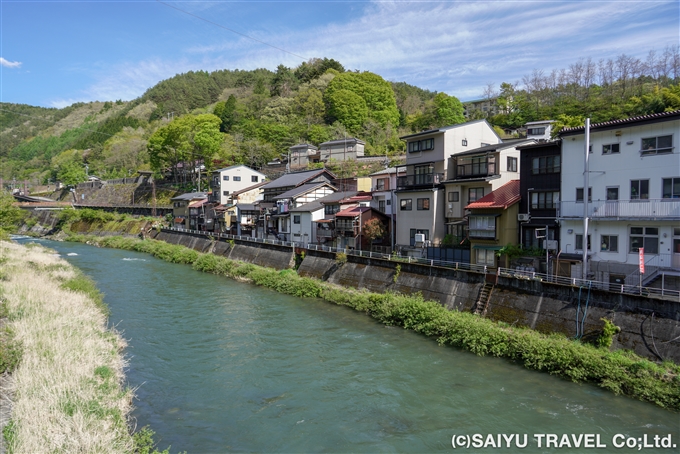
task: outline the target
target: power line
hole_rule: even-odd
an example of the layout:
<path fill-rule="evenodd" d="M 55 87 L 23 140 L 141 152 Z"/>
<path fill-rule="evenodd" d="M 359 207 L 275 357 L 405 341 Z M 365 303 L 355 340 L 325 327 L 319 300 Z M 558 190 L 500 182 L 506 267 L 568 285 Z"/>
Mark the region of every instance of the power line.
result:
<path fill-rule="evenodd" d="M 258 39 L 245 34 L 220 24 L 187 11 L 177 7 L 169 4 L 160 0 L 155 0 L 159 3 L 163 5 L 176 10 L 185 14 L 193 17 L 210 24 L 231 32 L 249 39 L 273 48 L 306 61 L 309 59 L 307 58 L 286 50 L 282 48 Z"/>

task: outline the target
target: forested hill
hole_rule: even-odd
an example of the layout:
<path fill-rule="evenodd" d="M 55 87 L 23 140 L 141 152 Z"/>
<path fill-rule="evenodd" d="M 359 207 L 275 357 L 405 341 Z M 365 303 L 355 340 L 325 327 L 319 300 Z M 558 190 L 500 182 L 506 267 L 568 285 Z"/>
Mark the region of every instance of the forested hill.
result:
<path fill-rule="evenodd" d="M 123 177 L 141 169 L 160 170 L 182 160 L 203 160 L 209 168 L 237 163 L 258 167 L 285 154 L 291 145 L 305 142 L 313 144 L 347 136 L 355 136 L 365 141 L 368 155 L 403 154 L 403 143 L 398 137 L 423 129 L 464 122 L 463 107 L 456 97 L 419 88 L 404 82 L 388 82 L 375 73 L 346 71 L 342 64 L 332 59 L 311 59 L 293 69 L 280 65 L 275 69 L 200 71 L 181 74 L 161 82 L 133 101 L 78 103 L 63 109 L 49 109 L 16 104 L 0 103 L 0 176 L 6 181 L 28 179 L 37 184 L 57 180 L 73 182 L 85 178 L 85 171 L 103 178 Z M 495 126 L 518 127 L 529 121 L 551 119 L 570 126 L 582 124 L 586 115 L 596 122 L 680 108 L 680 58 L 677 46 L 651 53 L 645 61 L 623 55 L 598 62 L 583 58 L 566 68 L 548 73 L 535 69 L 519 82 L 505 82 L 497 89 L 489 86 L 484 96 L 497 102 L 499 110 L 495 117 L 480 111 L 469 111 L 470 119 L 486 118 Z"/>

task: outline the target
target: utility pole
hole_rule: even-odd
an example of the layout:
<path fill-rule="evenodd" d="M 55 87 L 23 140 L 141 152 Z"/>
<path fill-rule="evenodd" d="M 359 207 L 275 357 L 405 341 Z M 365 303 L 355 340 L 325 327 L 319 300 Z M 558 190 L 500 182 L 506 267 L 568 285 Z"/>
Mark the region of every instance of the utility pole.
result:
<path fill-rule="evenodd" d="M 587 255 L 588 249 L 588 211 L 589 189 L 589 159 L 590 137 L 590 118 L 587 118 L 585 122 L 585 151 L 584 174 L 584 186 L 583 191 L 584 205 L 583 228 L 584 231 L 582 245 L 583 249 L 582 262 L 582 279 L 587 281 L 588 271 L 588 259 Z"/>

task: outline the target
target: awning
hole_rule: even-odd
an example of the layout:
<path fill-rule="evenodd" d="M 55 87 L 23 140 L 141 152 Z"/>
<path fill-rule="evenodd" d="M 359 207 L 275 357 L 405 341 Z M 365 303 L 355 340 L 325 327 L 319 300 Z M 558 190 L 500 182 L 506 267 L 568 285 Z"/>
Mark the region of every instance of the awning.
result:
<path fill-rule="evenodd" d="M 492 245 L 481 245 L 476 244 L 472 245 L 473 250 L 474 249 L 489 250 L 498 250 L 502 249 L 502 246 Z"/>
<path fill-rule="evenodd" d="M 463 220 L 459 220 L 457 221 L 448 222 L 444 225 L 462 225 L 467 224 L 467 221 Z"/>
<path fill-rule="evenodd" d="M 333 220 L 327 219 L 320 219 L 322 220 L 317 220 L 312 222 L 321 223 L 329 223 L 333 222 Z"/>

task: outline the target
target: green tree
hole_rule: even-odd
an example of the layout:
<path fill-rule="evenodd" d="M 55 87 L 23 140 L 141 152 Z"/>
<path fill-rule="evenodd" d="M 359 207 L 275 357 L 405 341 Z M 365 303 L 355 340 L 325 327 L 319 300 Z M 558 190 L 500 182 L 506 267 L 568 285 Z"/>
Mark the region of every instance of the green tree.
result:
<path fill-rule="evenodd" d="M 333 59 L 323 58 L 324 59 L 314 58 L 306 62 L 304 62 L 295 69 L 294 73 L 297 79 L 302 82 L 308 82 L 321 76 L 331 68 L 339 73 L 343 73 L 345 70 L 342 64 Z"/>
<path fill-rule="evenodd" d="M 272 80 L 271 95 L 274 96 L 289 97 L 299 84 L 299 82 L 290 68 L 289 68 L 281 64 L 277 68 L 277 70 Z"/>
<path fill-rule="evenodd" d="M 15 232 L 24 218 L 25 218 L 26 212 L 14 205 L 15 201 L 14 197 L 4 190 L 0 189 L 0 239 L 8 239 L 10 233 Z"/>
<path fill-rule="evenodd" d="M 67 186 L 73 187 L 87 179 L 86 171 L 83 164 L 74 160 L 75 161 L 68 161 L 59 167 L 57 174 L 57 179 Z"/>
<path fill-rule="evenodd" d="M 340 89 L 332 91 L 327 97 L 330 106 L 328 110 L 328 114 L 331 119 L 339 121 L 349 130 L 354 133 L 358 132 L 361 127 L 368 117 L 368 109 L 364 100 L 361 96 L 352 91 Z"/>
<path fill-rule="evenodd" d="M 213 114 L 221 119 L 220 131 L 225 133 L 229 132 L 236 121 L 236 105 L 237 101 L 235 95 L 231 94 L 226 101 L 218 102 L 215 106 Z"/>
<path fill-rule="evenodd" d="M 464 111 L 462 103 L 456 97 L 440 92 L 435 96 L 433 100 L 435 108 L 434 110 L 436 123 L 435 127 L 439 127 L 448 125 L 459 124 L 465 122 Z"/>
<path fill-rule="evenodd" d="M 398 125 L 400 118 L 391 84 L 376 74 L 368 72 L 358 73 L 347 72 L 338 75 L 331 80 L 324 94 L 324 99 L 328 107 L 327 111 L 329 124 L 338 119 L 350 128 L 338 115 L 339 112 L 345 112 L 348 104 L 357 106 L 356 97 L 351 101 L 344 100 L 346 93 L 350 92 L 364 100 L 368 117 L 373 119 L 383 126 L 388 124 Z M 356 123 L 357 118 L 352 118 L 351 122 Z M 342 108 L 338 104 L 346 104 Z"/>

